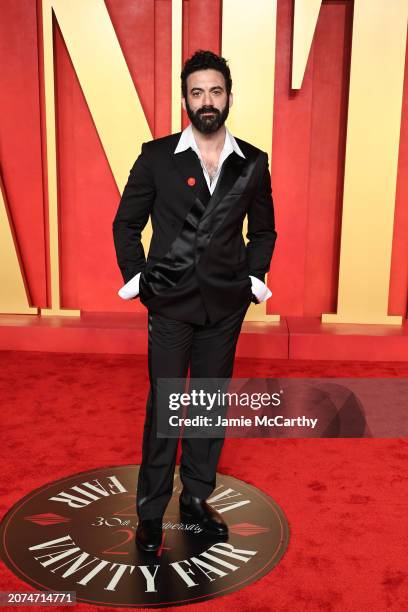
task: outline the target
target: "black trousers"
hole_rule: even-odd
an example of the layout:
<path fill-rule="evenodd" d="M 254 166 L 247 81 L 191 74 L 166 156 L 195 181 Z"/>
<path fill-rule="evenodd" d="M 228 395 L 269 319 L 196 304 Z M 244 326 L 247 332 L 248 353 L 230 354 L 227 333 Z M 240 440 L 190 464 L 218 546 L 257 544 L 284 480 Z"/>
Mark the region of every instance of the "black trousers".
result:
<path fill-rule="evenodd" d="M 239 310 L 217 322 L 198 325 L 172 319 L 149 311 L 148 320 L 148 360 L 150 387 L 147 403 L 143 437 L 142 458 L 137 487 L 137 512 L 140 520 L 162 517 L 171 498 L 178 443 L 178 438 L 158 438 L 156 434 L 158 409 L 157 396 L 157 378 L 186 378 L 190 367 L 190 378 L 231 378 L 236 347 L 243 320 L 250 303 L 249 299 Z M 182 453 L 180 467 L 180 476 L 185 492 L 205 500 L 215 488 L 217 465 L 225 438 L 182 438 Z"/>

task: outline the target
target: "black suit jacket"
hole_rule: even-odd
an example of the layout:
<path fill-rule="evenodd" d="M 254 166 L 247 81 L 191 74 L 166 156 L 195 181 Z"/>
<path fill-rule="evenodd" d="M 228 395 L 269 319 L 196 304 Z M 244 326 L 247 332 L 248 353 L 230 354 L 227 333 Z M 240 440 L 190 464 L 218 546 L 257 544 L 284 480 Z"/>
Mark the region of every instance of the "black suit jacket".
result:
<path fill-rule="evenodd" d="M 197 154 L 191 149 L 174 154 L 181 132 L 142 144 L 141 153 L 132 168 L 113 223 L 114 239 L 118 263 L 125 282 L 141 271 L 140 298 L 147 308 L 173 318 L 202 324 L 208 314 L 210 321 L 216 321 L 241 307 L 252 296 L 250 274 L 263 280 L 269 268 L 276 238 L 270 177 L 267 154 L 247 142 L 236 139 L 245 159 L 233 151 L 224 162 L 214 193 L 210 195 Z M 141 242 L 141 233 L 151 215 L 153 233 L 147 260 Z M 242 234 L 244 215 L 248 215 L 248 242 L 245 246 Z"/>

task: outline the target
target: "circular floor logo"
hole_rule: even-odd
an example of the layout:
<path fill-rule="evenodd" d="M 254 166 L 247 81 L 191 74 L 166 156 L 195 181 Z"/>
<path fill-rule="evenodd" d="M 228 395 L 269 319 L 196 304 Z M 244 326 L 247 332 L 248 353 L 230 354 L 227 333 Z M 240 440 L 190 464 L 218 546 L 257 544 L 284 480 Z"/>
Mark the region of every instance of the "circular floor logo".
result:
<path fill-rule="evenodd" d="M 99 605 L 131 607 L 163 607 L 203 601 L 238 590 L 264 576 L 279 562 L 288 544 L 289 532 L 286 518 L 277 504 L 261 491 L 233 477 L 217 474 L 217 486 L 208 501 L 226 520 L 231 534 L 226 542 L 204 535 L 199 523 L 182 523 L 178 510 L 178 500 L 182 485 L 177 471 L 174 482 L 174 493 L 163 520 L 163 540 L 160 549 L 154 553 L 144 553 L 135 546 L 137 519 L 135 511 L 135 495 L 138 466 L 130 465 L 104 468 L 74 475 L 41 487 L 24 498 L 9 510 L 2 522 L 2 556 L 8 567 L 24 581 L 40 590 L 74 591 L 78 601 Z"/>

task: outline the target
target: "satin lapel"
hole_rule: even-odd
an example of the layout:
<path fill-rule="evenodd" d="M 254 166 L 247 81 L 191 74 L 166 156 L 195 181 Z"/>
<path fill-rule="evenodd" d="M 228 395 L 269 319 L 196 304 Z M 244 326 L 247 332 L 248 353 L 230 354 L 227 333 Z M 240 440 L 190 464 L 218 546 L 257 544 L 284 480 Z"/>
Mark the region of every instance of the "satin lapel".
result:
<path fill-rule="evenodd" d="M 248 160 L 241 157 L 237 153 L 232 152 L 223 163 L 220 175 L 218 179 L 216 187 L 206 208 L 203 215 L 203 218 L 209 214 L 228 193 L 239 178 L 245 176 L 248 165 Z"/>
<path fill-rule="evenodd" d="M 212 196 L 211 195 L 204 177 L 202 168 L 198 157 L 194 151 L 190 148 L 182 152 L 173 155 L 172 160 L 180 175 L 185 188 L 193 199 L 198 198 L 205 207 Z M 195 179 L 195 185 L 188 185 L 188 179 L 193 179 Z"/>

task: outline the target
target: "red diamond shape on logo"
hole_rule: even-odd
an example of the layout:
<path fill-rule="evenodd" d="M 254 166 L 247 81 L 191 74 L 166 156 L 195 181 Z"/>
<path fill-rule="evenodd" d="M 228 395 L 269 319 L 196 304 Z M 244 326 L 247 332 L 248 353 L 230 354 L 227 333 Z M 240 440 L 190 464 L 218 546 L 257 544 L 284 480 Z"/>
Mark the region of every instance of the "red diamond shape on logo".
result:
<path fill-rule="evenodd" d="M 271 529 L 262 526 L 249 523 L 241 523 L 230 526 L 230 531 L 236 534 L 248 537 L 249 536 L 255 535 L 268 532 Z"/>
<path fill-rule="evenodd" d="M 51 513 L 41 514 L 33 515 L 25 517 L 24 516 L 25 520 L 44 526 L 57 524 L 62 523 L 71 522 L 71 519 L 60 515 Z"/>

